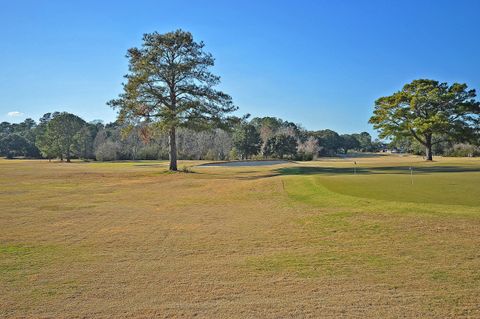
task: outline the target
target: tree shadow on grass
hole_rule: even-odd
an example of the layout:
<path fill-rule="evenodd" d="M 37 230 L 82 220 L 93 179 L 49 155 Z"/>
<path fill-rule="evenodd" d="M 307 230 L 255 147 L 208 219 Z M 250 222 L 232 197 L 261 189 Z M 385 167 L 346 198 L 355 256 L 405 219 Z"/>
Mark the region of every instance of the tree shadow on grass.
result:
<path fill-rule="evenodd" d="M 313 175 L 335 176 L 336 175 L 363 175 L 400 174 L 398 175 L 410 174 L 410 166 L 396 166 L 374 167 L 348 167 L 322 167 L 301 166 L 283 167 L 268 171 L 261 174 L 254 174 L 258 171 L 251 170 L 235 172 L 234 174 L 217 174 L 210 172 L 204 172 L 194 171 L 195 175 L 211 178 L 227 180 L 259 180 L 278 176 Z M 425 167 L 421 166 L 412 168 L 415 175 L 426 175 L 436 173 L 469 173 L 480 172 L 480 167 L 464 166 L 437 166 Z"/>
<path fill-rule="evenodd" d="M 403 174 L 410 173 L 410 166 L 398 166 L 376 167 L 308 167 L 304 167 L 286 167 L 277 169 L 274 171 L 280 175 L 351 175 L 355 174 L 362 175 L 385 174 Z M 414 174 L 451 173 L 480 172 L 480 167 L 450 166 L 433 166 L 431 167 L 412 167 Z"/>
<path fill-rule="evenodd" d="M 205 173 L 201 172 L 203 173 L 199 173 L 199 174 L 221 180 L 232 180 L 247 181 L 260 180 L 262 179 L 274 177 L 282 175 L 282 174 L 278 172 L 273 172 L 268 174 L 254 175 L 243 174 L 226 175 L 222 175 Z"/>

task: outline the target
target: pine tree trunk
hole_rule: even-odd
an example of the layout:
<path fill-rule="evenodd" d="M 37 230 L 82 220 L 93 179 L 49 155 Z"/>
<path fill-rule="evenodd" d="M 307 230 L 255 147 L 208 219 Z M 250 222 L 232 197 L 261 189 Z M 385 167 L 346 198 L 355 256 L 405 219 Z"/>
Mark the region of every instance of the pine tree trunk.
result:
<path fill-rule="evenodd" d="M 169 155 L 170 164 L 169 169 L 171 171 L 177 171 L 177 156 L 176 137 L 176 131 L 175 127 L 174 127 L 170 129 L 169 136 L 169 144 L 170 148 Z"/>
<path fill-rule="evenodd" d="M 430 145 L 431 146 L 426 146 L 426 160 L 431 161 L 433 160 L 432 151 L 432 146 Z"/>
<path fill-rule="evenodd" d="M 432 139 L 431 135 L 427 135 L 425 139 L 426 143 L 425 142 L 426 154 L 426 160 L 431 161 L 433 160 L 432 147 Z"/>

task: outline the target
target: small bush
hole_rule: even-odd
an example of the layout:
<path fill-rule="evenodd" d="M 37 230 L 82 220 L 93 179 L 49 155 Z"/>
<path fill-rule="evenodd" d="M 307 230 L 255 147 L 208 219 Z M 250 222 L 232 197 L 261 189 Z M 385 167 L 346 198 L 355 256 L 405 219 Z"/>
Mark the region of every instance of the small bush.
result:
<path fill-rule="evenodd" d="M 298 152 L 294 158 L 294 159 L 298 161 L 312 161 L 314 159 L 314 155 L 312 153 L 308 152 Z"/>
<path fill-rule="evenodd" d="M 117 160 L 118 156 L 119 146 L 115 143 L 110 141 L 106 141 L 106 142 L 98 146 L 95 153 L 96 159 L 99 161 L 112 161 Z"/>
<path fill-rule="evenodd" d="M 238 152 L 236 148 L 232 148 L 230 152 L 229 153 L 229 157 L 228 155 L 229 160 L 235 160 L 239 158 L 239 156 Z"/>
<path fill-rule="evenodd" d="M 217 157 L 214 151 L 215 150 L 209 149 L 207 153 L 206 154 L 204 159 L 207 160 L 217 160 Z"/>
<path fill-rule="evenodd" d="M 186 173 L 192 173 L 192 172 L 188 166 L 184 165 L 183 167 L 182 165 L 181 172 Z"/>
<path fill-rule="evenodd" d="M 140 148 L 137 154 L 137 158 L 147 160 L 154 160 L 161 159 L 161 155 L 159 153 L 159 149 L 157 146 L 153 145 L 147 145 Z"/>

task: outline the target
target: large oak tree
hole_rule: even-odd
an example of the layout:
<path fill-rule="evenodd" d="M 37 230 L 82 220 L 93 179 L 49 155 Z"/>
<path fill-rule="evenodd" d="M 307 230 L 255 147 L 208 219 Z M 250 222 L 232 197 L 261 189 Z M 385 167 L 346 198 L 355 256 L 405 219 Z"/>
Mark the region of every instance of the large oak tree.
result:
<path fill-rule="evenodd" d="M 391 137 L 410 137 L 415 139 L 424 146 L 427 160 L 432 160 L 432 146 L 445 140 L 460 141 L 467 141 L 478 140 L 480 121 L 480 103 L 475 100 L 476 94 L 475 90 L 469 89 L 466 84 L 455 83 L 451 85 L 428 79 L 419 79 L 405 85 L 402 90 L 397 92 L 390 96 L 382 97 L 376 100 L 374 113 L 369 121 L 380 133 L 380 138 Z"/>
<path fill-rule="evenodd" d="M 119 109 L 119 121 L 125 123 L 141 121 L 145 125 L 168 132 L 169 140 L 169 148 L 170 170 L 177 171 L 176 128 L 181 127 L 186 127 L 194 129 L 205 129 L 224 125 L 229 119 L 226 114 L 236 110 L 231 97 L 215 88 L 220 82 L 220 78 L 209 71 L 214 64 L 214 58 L 210 53 L 204 52 L 204 42 L 195 42 L 191 33 L 180 30 L 172 32 L 161 34 L 156 32 L 144 35 L 142 47 L 129 49 L 127 55 L 129 62 L 129 72 L 125 77 L 128 81 L 123 85 L 124 91 L 116 100 L 109 101 L 109 105 Z"/>

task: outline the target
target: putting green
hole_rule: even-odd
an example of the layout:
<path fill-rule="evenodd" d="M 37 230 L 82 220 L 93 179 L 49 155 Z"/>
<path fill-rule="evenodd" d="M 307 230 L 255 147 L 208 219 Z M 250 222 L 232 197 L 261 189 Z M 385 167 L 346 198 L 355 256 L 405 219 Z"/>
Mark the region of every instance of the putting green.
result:
<path fill-rule="evenodd" d="M 330 191 L 344 195 L 381 200 L 400 202 L 427 203 L 446 205 L 480 206 L 480 166 L 476 162 L 445 159 L 440 161 L 432 163 L 416 162 L 409 164 L 404 162 L 394 163 L 387 166 L 376 163 L 359 163 L 355 164 L 347 162 L 325 163 L 321 166 L 300 166 L 292 168 L 284 168 L 280 170 L 282 174 L 309 176 L 315 180 L 311 187 L 316 187 L 320 184 Z"/>
<path fill-rule="evenodd" d="M 335 177 L 321 178 L 321 183 L 330 190 L 337 193 L 359 197 L 392 201 L 441 204 L 448 205 L 463 205 L 476 206 L 480 205 L 480 189 L 477 184 L 480 179 L 480 173 L 468 174 L 437 173 L 434 175 L 428 175 L 414 176 L 412 185 L 410 176 L 406 175 L 387 175 L 353 176 L 334 178 Z"/>

